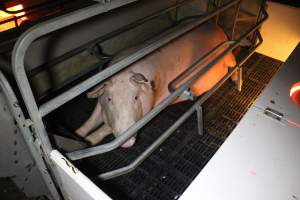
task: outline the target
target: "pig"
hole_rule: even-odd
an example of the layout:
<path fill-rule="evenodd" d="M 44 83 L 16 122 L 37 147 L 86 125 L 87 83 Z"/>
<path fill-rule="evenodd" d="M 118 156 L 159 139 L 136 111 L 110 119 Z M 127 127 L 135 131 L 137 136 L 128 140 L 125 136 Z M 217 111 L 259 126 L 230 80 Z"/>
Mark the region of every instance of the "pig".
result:
<path fill-rule="evenodd" d="M 192 30 L 146 56 L 94 88 L 94 89 L 86 95 L 90 98 L 98 98 L 97 104 L 89 119 L 79 128 L 74 132 L 82 137 L 92 145 L 99 143 L 103 138 L 112 133 L 116 138 L 120 135 L 169 95 L 168 87 L 168 83 L 174 79 L 195 61 L 222 42 L 227 41 L 227 37 L 220 27 L 212 23 L 207 23 Z M 230 52 L 193 83 L 190 89 L 195 96 L 199 96 L 210 89 L 220 80 L 221 80 L 228 71 L 228 67 L 234 67 L 236 63 L 234 55 Z M 138 49 L 134 47 L 122 52 L 112 60 L 111 65 Z M 196 72 L 221 53 L 219 51 L 205 60 L 203 63 L 196 67 Z M 121 146 L 125 148 L 131 147 L 136 142 L 136 137 L 132 137 Z M 181 101 L 177 98 L 176 102 Z M 233 79 L 237 79 L 234 75 Z"/>

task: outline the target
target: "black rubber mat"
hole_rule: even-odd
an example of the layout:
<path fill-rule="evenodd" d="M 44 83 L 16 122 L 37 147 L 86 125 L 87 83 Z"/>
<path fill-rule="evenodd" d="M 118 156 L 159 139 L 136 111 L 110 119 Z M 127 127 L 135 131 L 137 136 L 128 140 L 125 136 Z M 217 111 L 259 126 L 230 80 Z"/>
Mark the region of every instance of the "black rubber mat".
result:
<path fill-rule="evenodd" d="M 196 114 L 193 115 L 147 159 L 134 171 L 126 175 L 106 181 L 102 181 L 98 179 L 93 179 L 95 183 L 114 199 L 153 200 L 165 200 L 178 199 L 183 192 L 211 158 L 235 127 L 272 77 L 278 70 L 282 64 L 281 62 L 262 55 L 255 53 L 250 58 L 244 65 L 243 71 L 244 81 L 242 93 L 235 90 L 233 82 L 229 80 L 210 97 L 203 105 L 204 111 L 204 126 L 205 132 L 203 136 L 198 135 L 197 131 Z M 79 168 L 91 178 L 98 174 L 122 167 L 130 163 L 148 147 L 152 143 L 170 126 L 192 105 L 192 102 L 184 102 L 169 107 L 140 131 L 135 145 L 128 149 L 120 148 L 111 152 L 90 158 L 84 159 L 76 163 Z M 82 120 L 77 117 L 82 115 L 85 119 L 93 108 L 94 103 L 89 102 L 89 107 L 84 109 L 85 113 L 78 114 L 65 120 L 65 124 L 71 128 L 78 127 Z M 70 106 L 70 110 L 74 113 L 74 106 Z M 113 138 L 106 138 L 106 142 Z"/>

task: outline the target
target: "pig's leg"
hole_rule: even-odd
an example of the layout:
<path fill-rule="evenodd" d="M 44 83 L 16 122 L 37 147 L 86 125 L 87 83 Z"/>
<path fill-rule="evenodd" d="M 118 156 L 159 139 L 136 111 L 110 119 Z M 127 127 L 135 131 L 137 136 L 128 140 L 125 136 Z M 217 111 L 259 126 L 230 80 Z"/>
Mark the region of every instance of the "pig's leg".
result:
<path fill-rule="evenodd" d="M 105 124 L 103 125 L 95 131 L 85 138 L 85 140 L 89 142 L 91 145 L 95 145 L 100 142 L 103 138 L 112 133 L 112 132 L 111 128 L 107 125 Z"/>
<path fill-rule="evenodd" d="M 85 137 L 90 131 L 94 129 L 102 123 L 103 121 L 101 114 L 101 106 L 99 102 L 98 102 L 93 112 L 87 121 L 79 128 L 75 131 L 77 135 L 82 136 L 80 137 Z"/>

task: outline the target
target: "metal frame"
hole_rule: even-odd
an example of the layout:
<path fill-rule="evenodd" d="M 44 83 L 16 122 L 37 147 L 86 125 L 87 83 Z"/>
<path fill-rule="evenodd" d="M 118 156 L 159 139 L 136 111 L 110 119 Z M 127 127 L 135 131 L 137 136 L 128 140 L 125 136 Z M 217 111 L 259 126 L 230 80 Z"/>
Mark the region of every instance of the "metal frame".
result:
<path fill-rule="evenodd" d="M 134 2 L 134 0 L 121 1 L 117 0 L 104 4 L 99 4 L 88 7 L 43 23 L 30 29 L 19 38 L 14 48 L 12 59 L 14 75 L 29 114 L 36 132 L 36 137 L 45 155 L 46 161 L 49 165 L 49 154 L 52 149 L 42 118 L 46 115 L 107 78 L 127 67 L 134 62 L 194 28 L 211 19 L 219 14 L 235 5 L 240 4 L 241 0 L 234 0 L 227 3 L 221 7 L 202 16 L 188 23 L 184 23 L 151 40 L 140 50 L 121 60 L 110 67 L 98 73 L 47 102 L 38 107 L 33 95 L 24 66 L 25 53 L 32 42 L 42 36 L 91 17 L 111 10 L 118 7 Z M 267 17 L 267 13 L 262 8 L 264 18 L 257 23 L 254 27 L 236 41 L 230 41 L 229 46 L 222 53 L 173 92 L 169 96 L 121 135 L 113 141 L 109 143 L 69 153 L 66 155 L 72 160 L 80 159 L 107 152 L 115 149 L 125 142 L 147 123 L 171 103 L 187 89 L 200 76 L 208 70 L 228 53 L 238 46 L 241 41 L 249 35 L 258 30 Z M 196 107 L 201 105 L 223 82 L 229 78 L 232 73 L 236 71 L 239 67 L 246 59 L 240 62 L 216 85 L 208 92 L 198 99 L 196 103 L 182 116 L 156 141 L 131 164 L 123 168 L 119 169 L 99 175 L 98 177 L 105 179 L 112 178 L 130 172 L 135 168 L 155 150 L 162 142 L 168 138 L 177 127 L 181 124 L 195 111 Z M 200 58 L 188 68 L 193 68 L 206 58 Z M 258 33 L 260 42 L 257 46 L 261 43 L 262 39 Z M 254 51 L 254 47 L 246 58 Z"/>
<path fill-rule="evenodd" d="M 1 92 L 3 92 L 7 100 L 7 103 L 9 108 L 17 123 L 19 129 L 22 134 L 27 145 L 30 151 L 32 156 L 40 171 L 45 183 L 54 199 L 60 199 L 60 197 L 55 186 L 44 161 L 43 158 L 42 152 L 39 151 L 39 144 L 34 139 L 33 134 L 30 130 L 30 128 L 32 124 L 30 120 L 26 120 L 23 113 L 15 94 L 10 85 L 8 81 L 3 74 L 1 70 L 0 71 L 0 86 Z"/>
<path fill-rule="evenodd" d="M 52 63 L 53 64 L 58 63 L 84 51 L 94 45 L 105 41 L 123 33 L 136 27 L 142 24 L 152 20 L 161 15 L 168 13 L 173 10 L 186 4 L 197 0 L 185 0 L 181 2 L 163 9 L 143 18 L 124 26 L 109 33 L 105 35 L 95 39 L 72 50 L 57 57 L 51 61 L 50 62 L 50 67 L 49 65 L 50 68 Z M 30 77 L 35 75 L 39 73 L 42 70 L 43 66 L 40 66 L 29 72 L 30 73 Z"/>
<path fill-rule="evenodd" d="M 132 171 L 142 163 L 146 158 L 150 156 L 152 152 L 158 148 L 160 144 L 164 142 L 188 117 L 196 111 L 198 119 L 198 130 L 200 135 L 204 134 L 203 133 L 202 124 L 201 122 L 202 118 L 202 108 L 201 106 L 212 94 L 214 92 L 235 72 L 236 72 L 243 63 L 253 54 L 255 50 L 262 42 L 262 37 L 259 37 L 259 42 L 248 55 L 244 57 L 241 61 L 238 62 L 236 66 L 231 69 L 217 84 L 206 93 L 202 97 L 198 98 L 191 108 L 187 111 L 168 129 L 149 147 L 136 159 L 130 164 L 124 167 L 101 174 L 96 177 L 106 180 L 120 176 L 128 173 Z M 230 47 L 223 53 L 206 66 L 207 70 L 211 67 L 216 63 L 229 52 L 237 46 L 241 41 L 240 41 Z M 85 151 L 86 150 L 82 150 L 85 154 L 81 154 L 80 150 L 72 153 L 67 154 L 70 159 L 75 160 L 80 159 L 79 157 L 85 156 L 88 157 L 87 154 L 92 152 Z M 205 72 L 201 70 L 188 81 L 178 89 L 172 94 L 170 96 L 189 85 Z M 253 30 L 245 34 L 242 38 L 246 37 L 251 34 Z M 261 24 L 254 29 L 259 28 Z M 132 127 L 127 130 L 129 131 Z M 137 122 L 138 124 L 141 120 Z M 100 148 L 96 150 L 101 150 Z M 124 134 L 128 132 L 126 131 Z"/>

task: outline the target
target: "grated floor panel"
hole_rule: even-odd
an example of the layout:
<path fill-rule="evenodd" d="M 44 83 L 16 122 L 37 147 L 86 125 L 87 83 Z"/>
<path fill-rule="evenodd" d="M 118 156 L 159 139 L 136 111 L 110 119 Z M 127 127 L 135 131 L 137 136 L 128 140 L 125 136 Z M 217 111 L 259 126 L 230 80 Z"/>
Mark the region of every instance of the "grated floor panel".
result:
<path fill-rule="evenodd" d="M 134 171 L 126 175 L 106 181 L 102 181 L 98 179 L 93 179 L 95 183 L 114 199 L 151 200 L 165 200 L 178 199 L 180 196 L 206 164 L 233 130 L 266 85 L 281 66 L 281 62 L 257 53 L 254 53 L 244 65 L 243 71 L 244 79 L 243 89 L 241 93 L 234 89 L 234 84 L 230 81 L 225 82 L 223 86 L 204 103 L 204 124 L 205 132 L 203 136 L 199 136 L 197 133 L 196 115 L 194 114 L 168 139 L 147 159 Z M 128 149 L 124 149 L 120 148 L 111 152 L 79 161 L 77 165 L 82 171 L 92 178 L 97 174 L 119 168 L 128 164 L 132 161 L 152 143 L 159 137 L 161 133 L 165 130 L 192 105 L 192 102 L 184 102 L 169 107 L 162 113 L 142 129 L 138 136 L 136 145 Z M 82 109 L 80 113 L 72 115 L 76 116 L 65 119 L 59 119 L 64 121 L 64 125 L 72 129 L 81 123 L 89 114 L 93 108 L 95 102 L 86 102 L 89 104 L 88 108 Z M 73 106 L 69 105 L 69 111 L 76 112 L 74 108 L 77 102 L 73 102 Z M 107 143 L 112 137 L 104 139 Z M 79 115 L 84 119 L 77 119 Z"/>

